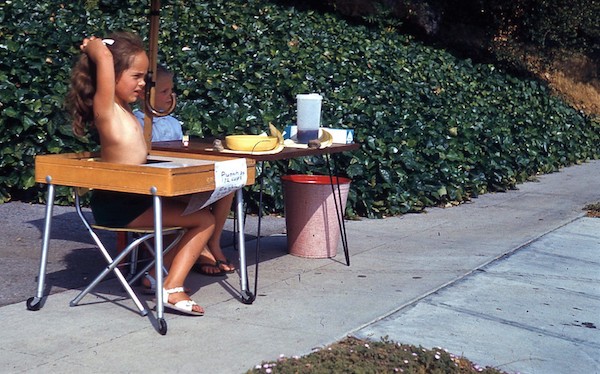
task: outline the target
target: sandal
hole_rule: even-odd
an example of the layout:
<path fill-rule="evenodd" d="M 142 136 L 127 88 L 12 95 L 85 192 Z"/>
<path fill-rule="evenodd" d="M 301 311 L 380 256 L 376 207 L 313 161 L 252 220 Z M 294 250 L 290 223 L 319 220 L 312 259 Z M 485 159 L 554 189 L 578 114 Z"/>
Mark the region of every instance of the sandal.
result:
<path fill-rule="evenodd" d="M 142 279 L 148 280 L 149 286 L 148 286 L 142 281 L 142 287 L 143 285 L 142 293 L 145 294 L 155 294 L 156 290 L 156 282 L 155 278 L 151 276 L 147 271 Z"/>
<path fill-rule="evenodd" d="M 203 275 L 217 277 L 221 276 L 225 276 L 227 272 L 222 269 L 218 266 L 218 260 L 216 264 L 202 263 L 195 263 L 192 268 L 192 270 L 198 273 Z M 212 271 L 206 270 L 208 269 L 212 269 Z"/>
<path fill-rule="evenodd" d="M 231 262 L 226 257 L 225 260 L 216 260 L 216 265 L 222 272 L 226 274 L 230 274 L 234 273 L 236 269 L 235 268 Z M 221 266 L 221 265 L 225 265 L 229 267 L 230 269 L 231 270 L 227 270 L 222 267 Z"/>
<path fill-rule="evenodd" d="M 174 310 L 188 315 L 197 316 L 204 316 L 204 311 L 200 312 L 194 311 L 193 307 L 199 304 L 190 299 L 186 300 L 182 300 L 173 304 L 168 301 L 169 295 L 176 293 L 185 293 L 184 287 L 177 287 L 170 289 L 163 289 L 163 306 L 168 309 Z"/>
<path fill-rule="evenodd" d="M 143 275 L 145 276 L 142 278 L 147 280 L 149 284 L 149 286 L 147 286 L 142 280 L 142 287 L 143 285 L 142 293 L 145 294 L 149 295 L 157 293 L 156 292 L 156 279 L 153 277 L 147 272 Z M 190 289 L 186 287 L 185 290 L 186 293 L 190 293 Z"/>

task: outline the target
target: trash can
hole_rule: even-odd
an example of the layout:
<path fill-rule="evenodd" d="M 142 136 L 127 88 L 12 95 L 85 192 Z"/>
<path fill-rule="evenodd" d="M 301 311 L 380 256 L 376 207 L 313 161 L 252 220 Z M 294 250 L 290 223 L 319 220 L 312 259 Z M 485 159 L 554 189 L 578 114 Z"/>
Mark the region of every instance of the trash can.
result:
<path fill-rule="evenodd" d="M 341 235 L 330 177 L 321 175 L 288 175 L 281 178 L 283 182 L 288 251 L 292 255 L 309 258 L 330 258 L 335 256 Z M 342 219 L 345 208 L 351 180 L 343 177 L 333 177 L 335 196 L 339 208 L 340 203 L 338 196 L 337 183 L 339 183 L 342 206 Z"/>

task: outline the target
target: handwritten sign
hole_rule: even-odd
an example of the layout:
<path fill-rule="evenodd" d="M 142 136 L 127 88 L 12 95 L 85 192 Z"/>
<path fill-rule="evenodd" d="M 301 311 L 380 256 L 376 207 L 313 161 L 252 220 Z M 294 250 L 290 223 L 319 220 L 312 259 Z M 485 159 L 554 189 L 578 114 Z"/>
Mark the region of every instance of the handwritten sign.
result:
<path fill-rule="evenodd" d="M 216 162 L 214 168 L 215 184 L 215 188 L 207 199 L 207 193 L 201 193 L 192 195 L 183 215 L 189 214 L 198 210 L 202 209 L 211 204 L 241 188 L 247 183 L 247 166 L 245 157 L 231 160 Z"/>

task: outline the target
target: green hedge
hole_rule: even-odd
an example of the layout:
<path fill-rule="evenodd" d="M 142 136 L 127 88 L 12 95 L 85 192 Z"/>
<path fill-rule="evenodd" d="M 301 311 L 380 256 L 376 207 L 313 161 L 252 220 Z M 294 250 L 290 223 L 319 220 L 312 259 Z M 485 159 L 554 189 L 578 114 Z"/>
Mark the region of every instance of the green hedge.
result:
<path fill-rule="evenodd" d="M 205 2 L 162 1 L 159 58 L 176 73 L 179 102 L 176 113 L 193 136 L 267 132 L 269 121 L 281 129 L 295 121 L 295 94 L 319 91 L 324 97 L 322 121 L 325 126 L 355 129 L 355 140 L 362 144 L 359 151 L 337 157 L 340 173 L 353 179 L 347 212 L 351 215 L 378 217 L 420 210 L 428 206 L 463 201 L 482 193 L 509 189 L 531 176 L 599 156 L 599 124 L 551 96 L 545 87 L 534 81 L 521 80 L 502 73 L 491 66 L 458 59 L 443 50 L 427 47 L 406 36 L 380 29 L 351 25 L 333 14 L 302 11 L 262 1 L 237 2 L 221 0 Z M 33 162 L 35 154 L 80 151 L 97 145 L 74 138 L 62 106 L 71 66 L 78 54 L 77 48 L 82 36 L 120 29 L 135 30 L 145 37 L 148 33 L 147 2 L 127 1 L 101 1 L 85 4 L 15 0 L 0 4 L 0 108 L 2 112 L 0 119 L 0 201 L 21 198 L 37 201 L 43 200 L 42 189 L 33 182 Z M 283 206 L 279 174 L 286 172 L 326 172 L 321 157 L 265 164 L 262 171 L 266 177 L 266 211 L 280 212 Z M 249 188 L 251 206 L 256 206 L 258 185 Z M 65 191 L 59 198 L 67 200 Z"/>

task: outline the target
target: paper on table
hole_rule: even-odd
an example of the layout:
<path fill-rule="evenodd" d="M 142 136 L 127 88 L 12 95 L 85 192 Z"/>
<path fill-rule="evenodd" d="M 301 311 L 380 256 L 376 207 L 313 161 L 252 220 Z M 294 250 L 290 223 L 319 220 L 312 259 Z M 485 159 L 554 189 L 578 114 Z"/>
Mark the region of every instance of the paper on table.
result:
<path fill-rule="evenodd" d="M 211 204 L 241 188 L 247 183 L 247 166 L 245 158 L 238 158 L 238 159 L 216 162 L 214 167 L 215 183 L 215 189 L 207 199 L 207 193 L 200 193 L 192 195 L 183 215 L 189 214 L 199 210 Z"/>

